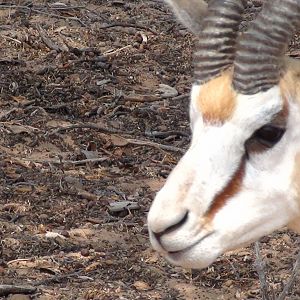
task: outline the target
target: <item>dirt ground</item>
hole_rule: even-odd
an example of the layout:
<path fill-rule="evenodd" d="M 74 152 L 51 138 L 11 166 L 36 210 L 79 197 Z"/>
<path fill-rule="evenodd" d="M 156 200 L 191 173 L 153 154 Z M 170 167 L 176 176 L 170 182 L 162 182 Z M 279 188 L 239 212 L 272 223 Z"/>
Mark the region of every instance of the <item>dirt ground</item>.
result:
<path fill-rule="evenodd" d="M 29 296 L 8 296 L 7 299 L 130 299 L 260 299 L 259 280 L 255 270 L 253 246 L 221 256 L 211 267 L 201 271 L 184 270 L 170 265 L 153 251 L 149 244 L 146 224 L 146 215 L 154 195 L 189 144 L 188 100 L 192 71 L 191 57 L 194 38 L 182 27 L 175 22 L 172 15 L 162 2 L 151 0 L 105 0 L 19 1 L 0 1 L 0 250 L 0 283 L 35 287 Z M 284 229 L 261 240 L 262 255 L 267 265 L 266 270 L 271 292 L 278 295 L 290 274 L 300 242 L 295 234 Z M 300 286 L 298 281 L 288 299 L 300 299 Z M 297 38 L 292 44 L 290 55 L 299 56 Z"/>

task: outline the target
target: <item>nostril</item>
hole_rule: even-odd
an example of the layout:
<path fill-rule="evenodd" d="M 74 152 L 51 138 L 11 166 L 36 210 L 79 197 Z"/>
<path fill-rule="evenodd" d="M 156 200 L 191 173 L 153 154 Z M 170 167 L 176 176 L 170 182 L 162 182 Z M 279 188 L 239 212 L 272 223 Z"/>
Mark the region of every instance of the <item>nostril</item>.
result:
<path fill-rule="evenodd" d="M 173 224 L 168 227 L 164 230 L 160 232 L 153 232 L 154 235 L 158 241 L 159 243 L 160 241 L 160 237 L 164 235 L 172 232 L 176 230 L 186 223 L 187 219 L 188 221 L 188 216 L 189 212 L 187 211 L 181 219 L 175 224 Z"/>

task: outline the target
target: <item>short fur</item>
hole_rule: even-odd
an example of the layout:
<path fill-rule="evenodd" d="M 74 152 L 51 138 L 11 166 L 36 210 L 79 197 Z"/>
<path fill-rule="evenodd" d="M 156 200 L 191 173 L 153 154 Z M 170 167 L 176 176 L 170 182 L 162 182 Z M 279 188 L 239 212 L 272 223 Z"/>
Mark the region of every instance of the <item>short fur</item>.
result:
<path fill-rule="evenodd" d="M 198 97 L 198 107 L 202 114 L 203 120 L 207 122 L 218 124 L 222 124 L 231 117 L 236 105 L 236 94 L 231 85 L 232 73 L 227 71 L 217 77 L 202 85 L 201 92 Z"/>
<path fill-rule="evenodd" d="M 284 61 L 284 69 L 286 70 L 280 82 L 280 87 L 283 96 L 288 96 L 293 99 L 294 99 L 300 103 L 300 83 L 299 85 L 300 79 L 300 60 L 295 59 L 291 58 L 285 58 Z"/>
<path fill-rule="evenodd" d="M 300 211 L 300 152 L 296 154 L 295 160 L 295 164 L 292 181 L 294 185 L 295 190 L 297 194 L 296 196 L 298 201 L 299 209 Z M 300 214 L 299 216 L 291 221 L 288 225 L 289 228 L 300 233 Z M 300 102 L 300 97 L 299 100 Z"/>
<path fill-rule="evenodd" d="M 197 82 L 193 87 L 191 93 L 190 114 L 192 133 L 192 141 L 188 150 L 170 175 L 164 186 L 157 194 L 148 215 L 148 224 L 151 242 L 154 248 L 175 264 L 190 268 L 203 268 L 215 261 L 218 256 L 225 252 L 248 244 L 286 225 L 300 233 L 300 73 L 300 61 L 293 59 L 283 59 L 283 72 L 280 82 L 267 90 L 253 95 L 239 93 L 233 90 L 232 70 L 228 69 L 204 84 Z M 285 132 L 281 139 L 272 147 L 264 147 L 258 151 L 246 152 L 245 147 L 251 136 L 261 127 L 270 124 L 285 126 Z M 189 1 L 168 0 L 179 15 L 190 10 Z M 196 21 L 202 17 L 202 10 Z M 186 5 L 180 10 L 180 4 Z"/>
<path fill-rule="evenodd" d="M 206 221 L 209 222 L 215 215 L 226 203 L 226 202 L 241 190 L 242 185 L 244 177 L 245 169 L 245 158 L 242 158 L 242 160 L 237 170 L 229 182 L 226 186 L 220 193 L 216 195 L 215 199 L 212 202 L 208 210 L 205 214 Z"/>

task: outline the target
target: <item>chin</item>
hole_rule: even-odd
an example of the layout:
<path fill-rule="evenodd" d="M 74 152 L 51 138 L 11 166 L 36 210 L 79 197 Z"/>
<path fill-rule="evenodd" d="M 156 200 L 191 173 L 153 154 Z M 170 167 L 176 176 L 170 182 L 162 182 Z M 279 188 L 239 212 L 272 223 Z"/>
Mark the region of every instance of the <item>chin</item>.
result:
<path fill-rule="evenodd" d="M 203 269 L 211 265 L 222 253 L 222 252 L 212 247 L 204 247 L 201 245 L 199 245 L 187 250 L 170 253 L 165 253 L 163 254 L 168 261 L 173 264 L 184 268 L 199 269 Z"/>

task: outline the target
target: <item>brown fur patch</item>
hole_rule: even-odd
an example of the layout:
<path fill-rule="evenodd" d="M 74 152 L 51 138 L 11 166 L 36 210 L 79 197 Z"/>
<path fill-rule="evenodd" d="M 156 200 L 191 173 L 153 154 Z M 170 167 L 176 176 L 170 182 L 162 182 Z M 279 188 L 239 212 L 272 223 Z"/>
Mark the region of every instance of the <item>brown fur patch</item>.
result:
<path fill-rule="evenodd" d="M 228 199 L 229 199 L 239 192 L 243 181 L 245 169 L 245 158 L 243 158 L 241 162 L 239 167 L 227 185 L 219 194 L 217 194 L 211 205 L 205 215 L 205 218 L 208 222 L 213 219 L 214 215 L 225 205 Z"/>
<path fill-rule="evenodd" d="M 217 77 L 202 85 L 200 94 L 197 103 L 202 115 L 205 122 L 221 124 L 228 120 L 232 115 L 236 106 L 236 94 L 232 87 L 232 72 L 227 69 L 221 76 Z"/>
<path fill-rule="evenodd" d="M 300 61 L 295 59 L 290 58 L 286 58 L 284 62 L 286 71 L 280 82 L 280 87 L 283 99 L 284 99 L 284 107 L 287 107 L 287 115 L 288 113 L 288 105 L 287 98 L 292 99 L 300 104 L 300 86 L 299 82 L 300 70 Z M 297 194 L 296 196 L 299 204 L 299 211 L 300 209 L 300 151 L 295 158 L 294 170 L 292 180 L 295 189 Z M 289 228 L 296 231 L 296 232 L 300 233 L 300 215 L 293 220 L 288 224 Z"/>
<path fill-rule="evenodd" d="M 296 100 L 296 101 L 300 103 L 300 86 L 299 82 L 300 68 L 300 60 L 298 60 L 290 58 L 285 58 L 284 63 L 286 71 L 284 75 L 280 81 L 280 87 L 282 95 L 282 96 L 286 103 L 287 98 L 291 98 Z"/>
<path fill-rule="evenodd" d="M 296 195 L 299 205 L 299 211 L 300 209 L 300 152 L 296 154 L 294 168 L 292 180 L 294 189 L 295 188 L 297 195 Z M 298 216 L 292 221 L 288 224 L 288 227 L 300 233 L 300 216 Z"/>

